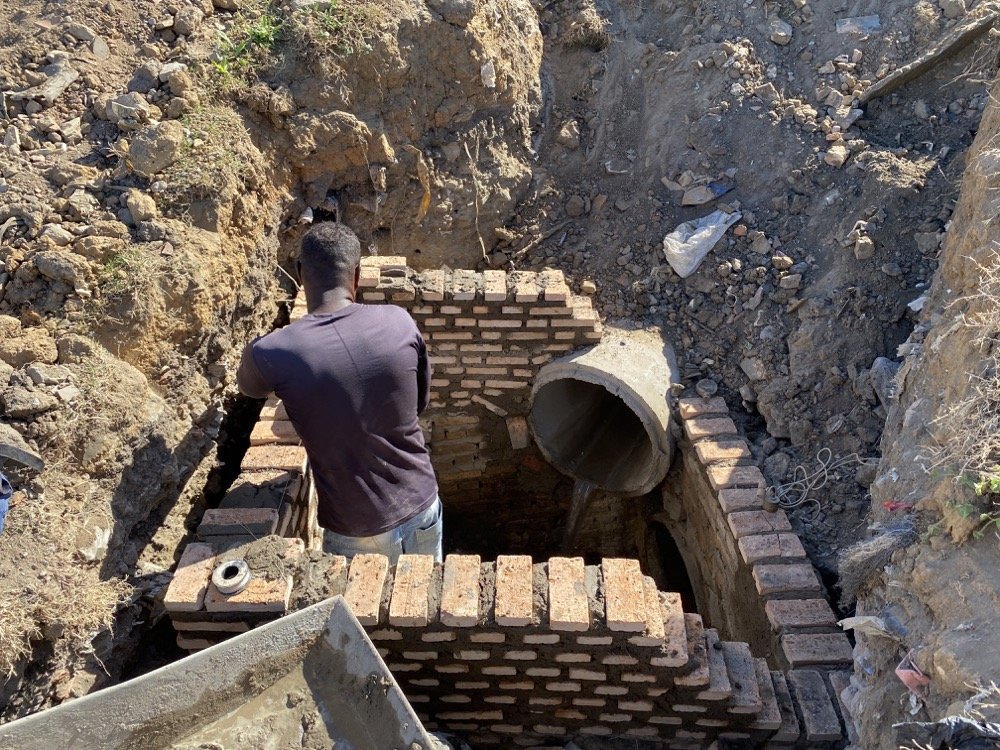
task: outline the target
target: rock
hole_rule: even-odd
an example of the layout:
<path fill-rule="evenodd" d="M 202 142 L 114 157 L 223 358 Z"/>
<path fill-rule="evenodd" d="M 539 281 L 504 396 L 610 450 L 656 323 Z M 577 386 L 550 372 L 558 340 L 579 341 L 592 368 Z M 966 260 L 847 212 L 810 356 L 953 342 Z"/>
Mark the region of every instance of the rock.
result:
<path fill-rule="evenodd" d="M 184 129 L 177 121 L 168 120 L 147 128 L 135 137 L 129 147 L 126 159 L 128 164 L 134 172 L 145 177 L 152 177 L 175 162 L 180 154 L 184 137 Z"/>
<path fill-rule="evenodd" d="M 20 386 L 10 386 L 0 394 L 0 403 L 7 417 L 18 419 L 25 419 L 49 411 L 58 407 L 59 403 L 55 397 L 47 393 Z"/>
<path fill-rule="evenodd" d="M 770 38 L 772 42 L 781 46 L 789 44 L 792 38 L 793 30 L 790 24 L 776 16 L 771 19 L 769 26 L 770 28 Z"/>
<path fill-rule="evenodd" d="M 773 251 L 770 243 L 766 236 L 762 233 L 758 232 L 754 237 L 751 244 L 751 250 L 756 253 L 762 255 L 769 255 Z"/>
<path fill-rule="evenodd" d="M 37 112 L 44 106 L 51 106 L 79 76 L 79 72 L 69 64 L 69 59 L 65 52 L 60 54 L 52 64 L 45 67 L 42 71 L 46 77 L 44 81 L 28 89 L 10 94 L 10 98 L 15 101 L 27 101 L 26 109 L 30 115 L 32 109 Z"/>
<path fill-rule="evenodd" d="M 186 71 L 188 66 L 184 63 L 174 61 L 165 64 L 160 68 L 157 77 L 160 82 L 166 83 L 172 74 Z"/>
<path fill-rule="evenodd" d="M 849 156 L 849 150 L 843 142 L 837 141 L 832 144 L 827 151 L 824 161 L 829 165 L 838 168 L 843 166 L 846 162 Z"/>
<path fill-rule="evenodd" d="M 880 269 L 883 273 L 891 277 L 898 277 L 902 275 L 902 270 L 899 264 L 893 260 L 882 265 Z"/>
<path fill-rule="evenodd" d="M 127 92 L 145 94 L 158 87 L 158 78 L 160 67 L 160 63 L 154 60 L 150 60 L 139 67 L 134 73 L 127 86 Z"/>
<path fill-rule="evenodd" d="M 747 357 L 740 361 L 740 367 L 751 381 L 759 381 L 764 380 L 767 376 L 766 369 L 762 361 L 758 358 Z"/>
<path fill-rule="evenodd" d="M 896 375 L 902 365 L 884 357 L 879 357 L 874 360 L 870 370 L 870 381 L 876 395 L 883 406 L 888 410 L 892 399 L 895 395 L 897 386 L 895 381 Z"/>
<path fill-rule="evenodd" d="M 59 365 L 34 363 L 30 365 L 26 368 L 26 373 L 35 385 L 55 385 L 66 382 L 71 379 L 72 375 L 71 371 L 66 367 Z"/>
<path fill-rule="evenodd" d="M 774 268 L 780 271 L 785 271 L 791 268 L 794 264 L 793 259 L 787 255 L 779 252 L 773 255 L 771 259 L 771 263 Z"/>
<path fill-rule="evenodd" d="M 872 461 L 871 463 L 863 463 L 859 465 L 855 473 L 855 481 L 862 487 L 869 488 L 876 478 L 878 466 L 876 462 Z"/>
<path fill-rule="evenodd" d="M 91 44 L 91 49 L 95 57 L 100 61 L 107 60 L 110 56 L 110 49 L 103 37 L 97 36 Z"/>
<path fill-rule="evenodd" d="M 441 15 L 447 23 L 463 27 L 467 26 L 476 13 L 477 7 L 475 0 L 428 0 L 427 5 L 433 11 Z"/>
<path fill-rule="evenodd" d="M 81 288 L 85 285 L 84 281 L 90 269 L 88 261 L 77 254 L 63 251 L 52 250 L 50 251 L 41 251 L 34 256 L 33 260 L 41 275 L 51 280 L 64 282 L 75 289 Z"/>
<path fill-rule="evenodd" d="M 786 453 L 780 452 L 776 452 L 766 458 L 763 463 L 763 472 L 772 484 L 780 484 L 786 476 L 791 463 L 791 458 Z"/>
<path fill-rule="evenodd" d="M 79 388 L 73 385 L 67 385 L 56 390 L 56 396 L 65 403 L 70 403 L 79 396 L 81 392 Z"/>
<path fill-rule="evenodd" d="M 713 200 L 717 197 L 714 191 L 707 186 L 702 185 L 687 189 L 683 194 L 681 202 L 682 206 L 689 206 L 702 205 Z"/>
<path fill-rule="evenodd" d="M 231 11 L 239 10 L 242 4 L 241 0 L 212 0 L 214 7 L 219 9 Z"/>
<path fill-rule="evenodd" d="M 194 6 L 184 6 L 175 13 L 174 18 L 173 30 L 179 35 L 188 36 L 194 33 L 201 24 L 204 18 L 204 13 L 198 8 Z"/>
<path fill-rule="evenodd" d="M 596 293 L 597 289 L 595 282 L 589 279 L 585 279 L 580 285 L 581 293 L 589 296 Z"/>
<path fill-rule="evenodd" d="M 875 246 L 873 240 L 867 236 L 860 236 L 855 240 L 854 253 L 857 260 L 865 260 L 873 257 L 875 250 Z"/>
<path fill-rule="evenodd" d="M 580 127 L 578 121 L 574 120 L 569 120 L 563 124 L 556 136 L 556 142 L 568 149 L 574 150 L 580 147 Z"/>
<path fill-rule="evenodd" d="M 132 217 L 135 224 L 154 219 L 157 215 L 157 208 L 154 199 L 148 194 L 136 189 L 129 189 L 124 195 L 126 205 Z"/>
<path fill-rule="evenodd" d="M 584 199 L 578 195 L 574 195 L 568 199 L 565 205 L 565 210 L 568 217 L 575 218 L 584 214 L 586 210 L 586 204 Z"/>
<path fill-rule="evenodd" d="M 89 27 L 80 23 L 71 23 L 66 29 L 68 33 L 76 39 L 83 42 L 91 42 L 97 38 L 97 33 Z"/>
<path fill-rule="evenodd" d="M 792 274 L 782 277 L 779 281 L 779 286 L 783 289 L 794 290 L 799 289 L 801 285 L 802 275 L 800 274 Z"/>
<path fill-rule="evenodd" d="M 182 97 L 194 91 L 194 82 L 190 74 L 185 70 L 180 70 L 171 73 L 164 79 L 170 89 L 171 93 L 177 96 Z"/>
<path fill-rule="evenodd" d="M 952 19 L 960 18 L 965 14 L 967 9 L 965 0 L 938 0 L 945 18 Z"/>
<path fill-rule="evenodd" d="M 148 122 L 150 113 L 150 105 L 144 96 L 136 92 L 132 92 L 112 99 L 107 103 L 105 117 L 113 123 L 118 124 L 125 120 L 129 120 L 139 123 Z"/>
<path fill-rule="evenodd" d="M 0 389 L 6 387 L 10 380 L 11 376 L 14 372 L 14 368 L 0 359 Z"/>
<path fill-rule="evenodd" d="M 65 212 L 68 217 L 74 220 L 84 220 L 96 211 L 100 209 L 100 205 L 95 197 L 83 188 L 79 188 L 70 194 L 65 203 Z"/>
<path fill-rule="evenodd" d="M 73 234 L 58 224 L 47 224 L 39 234 L 39 239 L 46 239 L 56 246 L 63 247 L 73 242 L 75 238 Z"/>

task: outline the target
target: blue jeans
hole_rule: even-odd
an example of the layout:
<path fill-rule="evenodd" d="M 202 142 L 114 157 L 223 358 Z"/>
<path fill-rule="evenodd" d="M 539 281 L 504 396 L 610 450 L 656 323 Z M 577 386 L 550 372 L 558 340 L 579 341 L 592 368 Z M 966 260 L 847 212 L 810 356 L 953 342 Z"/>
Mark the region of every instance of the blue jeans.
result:
<path fill-rule="evenodd" d="M 9 501 L 13 494 L 13 489 L 6 476 L 0 473 L 0 533 L 2 533 L 4 526 L 5 518 L 8 512 L 9 506 Z"/>
<path fill-rule="evenodd" d="M 431 506 L 396 527 L 378 535 L 363 537 L 353 537 L 338 534 L 329 530 L 324 530 L 323 541 L 323 552 L 331 554 L 342 555 L 350 559 L 359 554 L 382 554 L 389 558 L 390 565 L 395 565 L 401 554 L 411 554 L 432 555 L 438 563 L 442 561 L 443 511 L 440 498 L 436 498 Z"/>

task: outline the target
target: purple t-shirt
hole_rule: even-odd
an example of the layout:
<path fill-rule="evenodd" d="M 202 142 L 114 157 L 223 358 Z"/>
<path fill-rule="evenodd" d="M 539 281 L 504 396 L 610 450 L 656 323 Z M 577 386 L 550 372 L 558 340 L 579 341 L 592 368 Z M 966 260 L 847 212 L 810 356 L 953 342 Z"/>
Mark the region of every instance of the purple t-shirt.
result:
<path fill-rule="evenodd" d="M 244 353 L 239 380 L 247 395 L 263 396 L 272 391 L 281 399 L 306 449 L 315 480 L 318 497 L 318 520 L 322 527 L 346 536 L 369 536 L 385 532 L 428 508 L 437 496 L 438 486 L 417 418 L 429 400 L 430 370 L 425 344 L 411 316 L 399 306 L 352 304 L 331 314 L 312 314 L 256 340 Z"/>

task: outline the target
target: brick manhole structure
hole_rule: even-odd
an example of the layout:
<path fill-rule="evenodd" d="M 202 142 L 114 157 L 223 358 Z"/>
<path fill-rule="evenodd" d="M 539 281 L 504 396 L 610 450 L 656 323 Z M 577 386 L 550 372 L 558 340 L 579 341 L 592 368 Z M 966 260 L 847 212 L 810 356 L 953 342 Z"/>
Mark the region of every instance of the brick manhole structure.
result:
<path fill-rule="evenodd" d="M 402 258 L 371 257 L 363 260 L 360 302 L 401 304 L 411 312 L 424 333 L 434 365 L 431 403 L 422 420 L 450 523 L 487 526 L 493 539 L 532 549 L 533 554 L 508 554 L 503 548 L 448 555 L 443 566 L 424 556 L 403 556 L 394 567 L 382 556 L 328 557 L 327 591 L 345 596 L 428 729 L 455 732 L 475 746 L 561 747 L 573 736 L 627 737 L 672 748 L 706 748 L 720 739 L 771 748 L 843 747 L 845 740 L 837 689 L 846 683 L 852 655 L 818 577 L 783 511 L 764 510 L 765 481 L 721 398 L 679 400 L 673 407 L 679 431 L 673 465 L 660 487 L 641 500 L 609 499 L 594 506 L 595 522 L 613 541 L 595 540 L 589 558 L 552 555 L 551 536 L 530 537 L 530 526 L 550 530 L 566 510 L 545 500 L 559 476 L 540 459 L 526 424 L 532 384 L 540 369 L 561 355 L 602 341 L 603 327 L 588 298 L 573 295 L 560 272 L 413 272 Z M 184 649 L 202 649 L 286 613 L 296 582 L 291 575 L 258 579 L 240 594 L 222 595 L 210 582 L 211 571 L 239 543 L 272 535 L 274 555 L 287 559 L 317 551 L 319 538 L 306 455 L 279 401 L 266 404 L 251 436 L 240 477 L 218 507 L 205 513 L 196 540 L 185 549 L 164 601 Z M 616 554 L 633 526 L 622 522 L 622 504 L 630 503 L 650 512 L 647 527 L 665 527 L 677 546 L 694 598 L 686 608 L 679 592 L 661 591 L 638 560 Z M 511 511 L 512 494 L 523 490 L 531 497 Z M 301 299 L 292 309 L 293 320 L 305 313 Z M 506 522 L 526 531 L 504 532 Z"/>

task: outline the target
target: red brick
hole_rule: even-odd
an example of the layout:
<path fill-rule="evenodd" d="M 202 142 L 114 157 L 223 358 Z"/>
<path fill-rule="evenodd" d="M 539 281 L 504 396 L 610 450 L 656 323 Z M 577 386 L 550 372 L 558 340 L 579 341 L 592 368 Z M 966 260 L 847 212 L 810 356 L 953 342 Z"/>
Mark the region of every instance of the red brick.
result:
<path fill-rule="evenodd" d="M 382 555 L 365 554 L 354 556 L 350 566 L 345 598 L 361 625 L 368 627 L 378 625 L 381 600 L 388 574 L 388 558 Z"/>
<path fill-rule="evenodd" d="M 737 440 L 708 440 L 695 443 L 695 450 L 699 461 L 703 464 L 725 464 L 748 463 L 752 457 L 751 453 L 745 441 L 741 439 Z"/>
<path fill-rule="evenodd" d="M 807 563 L 793 563 L 791 564 L 755 564 L 752 570 L 755 583 L 759 594 L 766 597 L 785 598 L 813 594 L 820 594 L 822 590 L 815 572 L 811 564 Z"/>
<path fill-rule="evenodd" d="M 780 634 L 789 630 L 813 628 L 833 628 L 836 624 L 836 617 L 828 602 L 824 599 L 810 599 L 773 600 L 765 602 L 765 611 L 773 629 Z"/>
<path fill-rule="evenodd" d="M 729 713 L 748 714 L 754 714 L 759 712 L 762 706 L 759 686 L 757 682 L 754 661 L 748 645 L 741 642 L 721 642 L 727 670 L 730 676 L 733 689 L 733 695 L 728 705 Z"/>
<path fill-rule="evenodd" d="M 812 742 L 829 742 L 841 740 L 843 734 L 841 725 L 821 674 L 814 670 L 794 670 L 788 671 L 788 679 L 801 714 L 805 731 L 805 740 Z"/>
<path fill-rule="evenodd" d="M 688 661 L 687 642 L 684 614 L 679 593 L 671 592 L 661 593 L 661 610 L 664 623 L 664 644 L 661 652 L 650 658 L 650 665 L 657 667 L 681 667 L 686 665 Z"/>
<path fill-rule="evenodd" d="M 266 612 L 283 613 L 287 611 L 293 584 L 292 577 L 288 576 L 282 580 L 275 581 L 254 577 L 243 591 L 229 595 L 223 594 L 211 583 L 205 597 L 205 609 L 210 612 Z"/>
<path fill-rule="evenodd" d="M 243 471 L 257 471 L 270 469 L 303 472 L 305 467 L 306 457 L 305 449 L 297 446 L 251 446 L 244 456 L 241 467 Z"/>
<path fill-rule="evenodd" d="M 789 634 L 781 636 L 781 646 L 786 659 L 792 667 L 816 666 L 820 665 L 829 666 L 851 665 L 853 661 L 852 649 L 846 635 L 842 633 L 830 633 L 826 634 Z"/>
<path fill-rule="evenodd" d="M 507 298 L 507 274 L 499 270 L 487 270 L 483 272 L 484 286 L 484 299 L 488 302 L 504 302 Z"/>
<path fill-rule="evenodd" d="M 480 569 L 481 561 L 478 555 L 452 555 L 447 556 L 444 567 L 444 578 L 441 603 L 441 622 L 445 625 L 457 627 L 472 627 L 478 624 L 479 618 L 478 612 L 480 588 Z"/>
<path fill-rule="evenodd" d="M 751 466 L 732 466 L 713 465 L 706 467 L 705 472 L 712 489 L 716 492 L 723 489 L 739 487 L 762 488 L 766 486 L 763 475 L 757 467 Z"/>
<path fill-rule="evenodd" d="M 267 445 L 299 445 L 300 439 L 292 423 L 286 420 L 263 420 L 255 424 L 250 437 L 250 446 Z"/>
<path fill-rule="evenodd" d="M 761 658 L 755 658 L 754 663 L 756 675 L 762 703 L 762 708 L 755 721 L 751 726 L 754 730 L 773 731 L 778 730 L 782 724 L 782 719 L 771 676 L 766 660 Z"/>
<path fill-rule="evenodd" d="M 434 557 L 429 555 L 413 555 L 405 554 L 400 556 L 396 568 L 390 603 L 388 621 L 393 626 L 425 627 L 430 623 L 429 593 L 431 578 L 434 568 Z"/>
<path fill-rule="evenodd" d="M 753 535 L 740 538 L 738 544 L 743 560 L 750 565 L 760 562 L 782 562 L 788 560 L 804 560 L 806 555 L 800 540 L 794 533 L 782 532 L 782 533 Z"/>
<path fill-rule="evenodd" d="M 645 629 L 643 634 L 630 637 L 629 642 L 638 646 L 644 646 L 659 647 L 662 643 L 665 635 L 664 624 L 660 602 L 660 595 L 654 580 L 646 575 L 643 580 L 644 609 Z M 578 642 L 582 645 L 588 645 L 581 638 Z"/>
<path fill-rule="evenodd" d="M 749 535 L 776 532 L 791 532 L 792 528 L 783 510 L 779 509 L 773 512 L 763 511 L 740 511 L 729 514 L 727 520 L 734 537 L 738 539 Z"/>
<path fill-rule="evenodd" d="M 275 533 L 278 522 L 278 511 L 271 508 L 217 508 L 206 510 L 199 525 L 197 532 L 200 536 L 220 536 L 243 535 L 265 536 Z"/>
<path fill-rule="evenodd" d="M 707 654 L 703 621 L 700 615 L 685 613 L 684 617 L 687 636 L 687 646 L 689 661 L 689 670 L 686 674 L 674 678 L 674 684 L 685 687 L 707 687 L 710 679 L 708 658 Z"/>
<path fill-rule="evenodd" d="M 193 612 L 201 610 L 215 564 L 216 557 L 213 549 L 209 544 L 193 543 L 185 547 L 164 597 L 164 605 L 168 612 Z"/>
<path fill-rule="evenodd" d="M 498 556 L 496 566 L 496 577 L 495 620 L 498 625 L 507 627 L 514 626 L 526 626 L 531 624 L 533 619 L 532 562 L 530 556 Z"/>
<path fill-rule="evenodd" d="M 720 505 L 724 513 L 753 510 L 762 510 L 761 490 L 752 488 L 729 488 L 719 490 L 717 494 Z"/>
<path fill-rule="evenodd" d="M 721 436 L 738 436 L 738 431 L 734 422 L 729 416 L 714 417 L 707 416 L 688 419 L 683 422 L 685 433 L 689 440 L 695 441 L 700 439 Z"/>
<path fill-rule="evenodd" d="M 612 630 L 628 632 L 644 632 L 646 625 L 646 611 L 643 575 L 638 561 L 631 559 L 604 558 L 601 563 L 607 627 Z"/>
<path fill-rule="evenodd" d="M 589 627 L 590 621 L 589 606 L 586 587 L 584 562 L 582 558 L 550 558 L 548 565 L 549 591 L 549 626 L 552 630 L 569 631 L 586 631 Z"/>
<path fill-rule="evenodd" d="M 265 403 L 262 409 L 259 417 L 261 421 L 272 420 L 288 420 L 287 412 L 283 403 L 275 397 L 271 397 Z"/>

